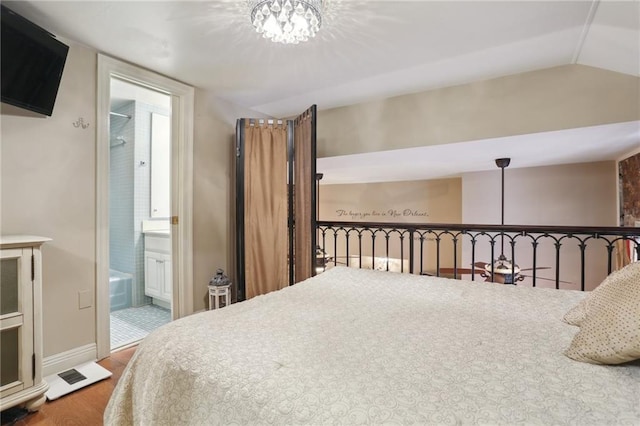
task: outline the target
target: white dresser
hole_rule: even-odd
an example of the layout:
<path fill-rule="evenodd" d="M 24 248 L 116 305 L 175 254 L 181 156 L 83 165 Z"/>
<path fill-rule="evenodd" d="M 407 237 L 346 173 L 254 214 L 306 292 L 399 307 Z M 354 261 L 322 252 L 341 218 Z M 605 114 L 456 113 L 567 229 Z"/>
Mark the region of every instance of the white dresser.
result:
<path fill-rule="evenodd" d="M 31 411 L 36 411 L 45 401 L 45 393 L 49 387 L 42 377 L 43 350 L 42 345 L 42 298 L 41 245 L 51 239 L 44 237 L 22 235 L 0 236 L 0 333 L 1 337 L 0 372 L 0 411 L 21 404 Z"/>

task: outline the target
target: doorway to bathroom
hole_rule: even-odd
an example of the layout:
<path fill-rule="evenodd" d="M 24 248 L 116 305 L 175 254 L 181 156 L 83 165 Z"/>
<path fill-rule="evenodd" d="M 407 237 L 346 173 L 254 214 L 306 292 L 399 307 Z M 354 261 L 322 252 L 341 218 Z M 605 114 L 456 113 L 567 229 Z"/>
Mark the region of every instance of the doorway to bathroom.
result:
<path fill-rule="evenodd" d="M 111 76 L 110 86 L 109 137 L 109 269 L 110 347 L 112 351 L 138 342 L 155 329 L 171 321 L 172 281 L 170 211 L 171 97 L 167 94 Z"/>
<path fill-rule="evenodd" d="M 96 358 L 106 358 L 114 350 L 137 342 L 157 326 L 193 312 L 192 229 L 193 155 L 193 123 L 194 91 L 192 87 L 145 69 L 99 54 L 97 82 L 96 211 Z"/>

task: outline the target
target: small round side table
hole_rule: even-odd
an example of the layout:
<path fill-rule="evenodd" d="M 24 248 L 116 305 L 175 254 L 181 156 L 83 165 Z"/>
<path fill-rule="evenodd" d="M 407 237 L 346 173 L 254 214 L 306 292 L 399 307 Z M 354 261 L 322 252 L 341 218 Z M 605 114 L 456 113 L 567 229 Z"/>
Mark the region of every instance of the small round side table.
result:
<path fill-rule="evenodd" d="M 209 310 L 214 309 L 218 309 L 221 307 L 228 306 L 231 302 L 231 295 L 230 284 L 225 285 L 208 285 L 209 295 Z"/>

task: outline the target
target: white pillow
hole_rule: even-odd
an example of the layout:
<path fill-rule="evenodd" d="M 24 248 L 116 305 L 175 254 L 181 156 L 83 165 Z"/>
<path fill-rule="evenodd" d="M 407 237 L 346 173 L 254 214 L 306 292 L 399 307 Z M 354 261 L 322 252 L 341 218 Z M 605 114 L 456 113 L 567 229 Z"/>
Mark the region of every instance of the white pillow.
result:
<path fill-rule="evenodd" d="M 579 304 L 574 307 L 565 314 L 563 318 L 564 322 L 571 325 L 580 326 L 582 322 L 587 315 L 588 303 L 590 299 L 594 292 L 592 292 L 580 301 Z M 604 285 L 603 281 L 594 291 L 596 291 Z"/>
<path fill-rule="evenodd" d="M 640 262 L 635 262 L 612 274 L 602 283 L 600 287 L 573 309 L 567 313 L 572 320 L 578 319 L 580 329 L 565 352 L 568 357 L 578 361 L 597 364 L 620 364 L 640 358 Z"/>
<path fill-rule="evenodd" d="M 591 292 L 584 298 L 582 299 L 580 303 L 567 312 L 563 318 L 563 321 L 571 325 L 580 326 L 583 320 L 586 318 L 591 300 L 599 298 L 599 293 L 605 291 L 609 285 L 616 285 L 618 275 L 624 268 L 615 271 L 610 274 Z"/>

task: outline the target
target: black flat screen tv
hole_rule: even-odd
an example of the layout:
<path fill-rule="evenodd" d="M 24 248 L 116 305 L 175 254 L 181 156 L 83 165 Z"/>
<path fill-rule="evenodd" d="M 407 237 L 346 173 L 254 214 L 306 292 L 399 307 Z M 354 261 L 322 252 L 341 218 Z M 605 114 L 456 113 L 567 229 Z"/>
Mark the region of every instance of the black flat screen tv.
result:
<path fill-rule="evenodd" d="M 49 116 L 52 114 L 69 47 L 58 40 L 50 33 L 4 6 L 0 4 L 0 42 L 1 60 L 0 64 L 1 98 L 2 102 Z"/>

